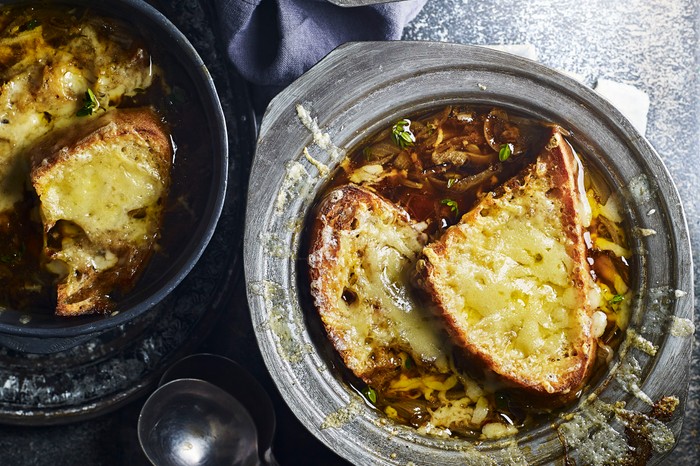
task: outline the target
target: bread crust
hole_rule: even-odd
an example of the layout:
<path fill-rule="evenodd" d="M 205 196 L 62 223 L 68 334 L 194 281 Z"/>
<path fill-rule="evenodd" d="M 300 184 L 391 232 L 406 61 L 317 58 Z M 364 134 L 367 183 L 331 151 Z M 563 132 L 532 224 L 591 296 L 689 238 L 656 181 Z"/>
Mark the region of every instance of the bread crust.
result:
<path fill-rule="evenodd" d="M 571 394 L 579 390 L 589 374 L 595 355 L 597 344 L 591 333 L 591 315 L 595 310 L 591 303 L 590 295 L 595 292 L 586 257 L 586 244 L 584 239 L 585 209 L 579 209 L 584 194 L 580 192 L 578 163 L 573 151 L 556 128 L 547 146 L 524 172 L 506 182 L 495 192 L 489 193 L 470 211 L 463 216 L 458 224 L 449 228 L 442 238 L 426 247 L 417 265 L 417 282 L 431 298 L 454 340 L 464 351 L 469 360 L 475 360 L 497 374 L 508 384 L 542 395 L 562 395 Z M 518 366 L 509 361 L 503 361 L 499 348 L 489 348 L 473 330 L 479 324 L 478 320 L 467 325 L 462 315 L 467 312 L 455 306 L 452 297 L 460 292 L 448 288 L 441 270 L 444 261 L 467 260 L 453 251 L 472 240 L 469 236 L 491 212 L 501 210 L 505 198 L 528 196 L 532 179 L 545 177 L 548 183 L 547 197 L 554 202 L 558 211 L 554 213 L 560 221 L 567 239 L 565 248 L 572 264 L 569 274 L 571 285 L 566 293 L 574 293 L 568 299 L 575 301 L 578 307 L 569 310 L 571 321 L 576 328 L 568 334 L 566 353 L 559 356 L 565 361 L 542 360 L 542 366 L 551 365 L 551 372 L 532 373 L 526 365 Z M 516 330 L 513 340 L 518 338 Z M 496 321 L 498 317 L 488 316 Z"/>
<path fill-rule="evenodd" d="M 92 146 L 102 141 L 107 142 L 131 135 L 144 138 L 152 151 L 154 166 L 158 172 L 160 177 L 169 181 L 169 176 L 173 152 L 168 130 L 158 114 L 152 107 L 133 108 L 112 110 L 81 125 L 73 126 L 61 131 L 52 133 L 35 147 L 29 155 L 31 166 L 31 176 L 32 180 L 40 179 L 57 164 L 65 163 L 73 157 L 87 150 Z M 46 230 L 50 229 L 52 225 L 45 226 Z"/>
<path fill-rule="evenodd" d="M 40 199 L 45 241 L 44 255 L 47 263 L 59 261 L 67 265 L 67 276 L 58 282 L 56 314 L 64 316 L 111 312 L 115 305 L 113 296 L 128 292 L 133 286 L 153 252 L 162 220 L 165 201 L 169 188 L 173 151 L 168 130 L 155 110 L 149 107 L 112 110 L 83 124 L 51 135 L 35 147 L 30 154 L 32 183 Z M 61 217 L 62 200 L 47 194 L 56 183 L 57 173 L 83 177 L 75 168 L 75 161 L 100 151 L 110 155 L 122 151 L 126 163 L 133 161 L 139 170 L 155 181 L 150 189 L 157 189 L 157 198 L 144 207 L 143 233 L 136 239 L 129 235 L 129 226 L 125 223 L 103 229 L 86 227 L 79 219 Z M 75 234 L 68 247 L 65 242 L 51 245 L 51 235 L 57 225 L 64 220 L 72 224 L 71 229 Z M 108 202 L 118 203 L 118 199 L 105 199 L 95 196 L 90 207 L 96 212 L 104 212 Z M 98 254 L 93 263 L 101 261 L 110 263 L 102 268 L 91 265 L 89 260 L 72 263 L 70 258 Z M 122 205 L 115 208 L 125 210 Z M 150 191 L 143 196 L 151 195 Z"/>

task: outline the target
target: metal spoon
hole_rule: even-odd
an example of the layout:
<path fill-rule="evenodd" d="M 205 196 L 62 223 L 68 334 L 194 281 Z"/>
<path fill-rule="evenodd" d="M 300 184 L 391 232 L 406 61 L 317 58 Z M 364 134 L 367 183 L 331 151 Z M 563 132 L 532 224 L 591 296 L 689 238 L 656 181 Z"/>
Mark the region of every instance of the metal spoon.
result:
<path fill-rule="evenodd" d="M 240 364 L 224 356 L 207 353 L 199 353 L 182 358 L 167 369 L 160 380 L 159 386 L 176 379 L 193 378 L 207 381 L 221 388 L 237 399 L 246 408 L 253 419 L 257 428 L 259 456 L 262 466 L 278 466 L 272 452 L 272 448 L 276 423 L 274 407 L 264 387 Z"/>
<path fill-rule="evenodd" d="M 228 465 L 259 466 L 257 435 L 255 424 L 246 409 L 232 396 L 217 386 L 202 380 L 194 379 L 178 379 L 163 385 L 152 394 L 143 406 L 138 422 L 138 436 L 143 450 L 150 461 L 157 466 L 185 466 Z"/>

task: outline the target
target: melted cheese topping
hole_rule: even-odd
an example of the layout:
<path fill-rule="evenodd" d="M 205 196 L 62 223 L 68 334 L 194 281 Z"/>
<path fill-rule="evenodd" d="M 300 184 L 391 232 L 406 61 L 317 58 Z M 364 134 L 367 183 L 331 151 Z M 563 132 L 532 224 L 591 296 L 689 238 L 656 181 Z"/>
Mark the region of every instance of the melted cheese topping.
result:
<path fill-rule="evenodd" d="M 143 243 L 153 234 L 153 219 L 158 217 L 158 199 L 163 196 L 166 184 L 148 159 L 149 145 L 135 132 L 129 139 L 118 146 L 107 144 L 96 144 L 92 145 L 65 164 L 56 164 L 45 178 L 49 181 L 37 185 L 37 190 L 42 202 L 42 213 L 45 224 L 52 225 L 59 220 L 68 220 L 80 226 L 91 240 L 104 244 Z M 96 203 L 94 199 L 100 199 L 104 201 Z"/>
<path fill-rule="evenodd" d="M 310 267 L 317 267 L 323 262 L 333 264 L 333 269 L 326 274 L 337 279 L 320 280 L 312 285 L 312 289 L 325 289 L 323 294 L 328 301 L 330 311 L 324 314 L 324 321 L 341 336 L 335 342 L 338 351 L 346 351 L 347 366 L 360 373 L 370 370 L 373 364 L 372 355 L 377 349 L 393 348 L 407 351 L 417 360 L 446 367 L 446 360 L 436 318 L 418 305 L 410 290 L 410 278 L 416 258 L 422 247 L 421 236 L 396 209 L 377 198 L 378 206 L 360 203 L 354 207 L 352 224 L 344 229 L 335 229 L 328 223 L 320 233 L 324 246 L 309 256 Z M 339 201 L 331 196 L 330 202 Z"/>
<path fill-rule="evenodd" d="M 110 40 L 91 22 L 80 23 L 67 14 L 61 18 L 70 23 L 65 34 L 56 37 L 55 31 L 47 31 L 41 21 L 34 29 L 21 27 L 34 18 L 31 12 L 24 16 L 18 15 L 13 24 L 6 27 L 0 41 L 0 111 L 0 212 L 13 209 L 14 204 L 22 199 L 29 166 L 23 156 L 24 152 L 49 131 L 78 124 L 87 117 L 79 117 L 75 115 L 83 105 L 84 94 L 89 88 L 93 90 L 102 108 L 106 109 L 119 103 L 124 96 L 133 95 L 151 85 L 155 71 L 144 49 L 133 47 L 131 39 Z M 111 26 L 111 33 L 118 38 L 121 34 L 118 27 Z M 51 32 L 50 41 L 44 36 Z"/>
<path fill-rule="evenodd" d="M 526 195 L 509 195 L 496 199 L 494 206 L 479 213 L 477 220 L 457 225 L 447 245 L 449 260 L 440 259 L 430 246 L 423 251 L 436 267 L 442 285 L 445 308 L 461 310 L 453 313 L 458 328 L 484 353 L 494 355 L 506 372 L 529 373 L 535 379 L 557 382 L 559 375 L 575 369 L 566 357 L 570 342 L 576 339 L 582 325 L 590 328 L 590 319 L 580 314 L 576 291 L 569 282 L 575 264 L 567 252 L 568 239 L 564 232 L 557 203 L 546 195 L 549 188 L 548 179 L 532 178 Z"/>
<path fill-rule="evenodd" d="M 421 251 L 422 245 L 418 239 L 419 234 L 406 224 L 402 229 L 378 221 L 379 215 L 364 209 L 357 214 L 358 228 L 344 232 L 340 239 L 341 252 L 355 248 L 363 254 L 341 254 L 339 259 L 344 262 L 344 269 L 353 277 L 348 287 L 358 296 L 358 302 L 352 305 L 371 310 L 381 309 L 380 313 L 369 317 L 360 313 L 350 313 L 351 325 L 357 332 L 360 340 L 373 341 L 367 348 L 370 352 L 374 345 L 391 345 L 397 341 L 411 348 L 414 356 L 425 362 L 445 361 L 442 346 L 434 319 L 421 309 L 409 291 L 410 277 L 417 254 Z"/>

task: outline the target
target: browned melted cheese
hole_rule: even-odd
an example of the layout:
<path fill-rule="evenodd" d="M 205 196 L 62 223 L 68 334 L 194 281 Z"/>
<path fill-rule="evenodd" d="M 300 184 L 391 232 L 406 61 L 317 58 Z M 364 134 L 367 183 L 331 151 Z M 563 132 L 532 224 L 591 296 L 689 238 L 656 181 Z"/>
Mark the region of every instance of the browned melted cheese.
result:
<path fill-rule="evenodd" d="M 80 119 L 91 118 L 75 116 L 83 105 L 85 92 L 91 88 L 102 108 L 107 109 L 119 103 L 123 97 L 133 95 L 151 85 L 155 73 L 148 54 L 115 23 L 91 21 L 81 22 L 70 14 L 58 10 L 44 11 L 27 10 L 23 14 L 11 9 L 3 12 L 0 22 L 1 33 L 0 40 L 0 94 L 0 212 L 11 210 L 23 197 L 28 166 L 23 157 L 25 151 L 51 130 L 78 124 Z"/>

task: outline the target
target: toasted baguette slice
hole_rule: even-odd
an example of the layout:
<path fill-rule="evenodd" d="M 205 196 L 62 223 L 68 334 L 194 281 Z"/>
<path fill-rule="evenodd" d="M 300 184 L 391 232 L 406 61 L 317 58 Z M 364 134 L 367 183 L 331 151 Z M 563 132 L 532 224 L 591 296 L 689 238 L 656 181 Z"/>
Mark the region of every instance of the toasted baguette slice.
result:
<path fill-rule="evenodd" d="M 435 317 L 416 306 L 410 292 L 410 281 L 417 257 L 424 244 L 423 235 L 413 228 L 409 216 L 403 209 L 371 191 L 354 185 L 346 185 L 332 191 L 320 202 L 310 240 L 309 265 L 311 295 L 331 341 L 349 369 L 366 382 L 375 381 L 401 365 L 400 352 L 405 351 L 418 361 L 435 362 L 442 357 L 439 333 L 435 332 Z"/>
<path fill-rule="evenodd" d="M 131 288 L 152 252 L 159 233 L 163 210 L 170 182 L 170 170 L 173 152 L 168 133 L 157 114 L 149 108 L 113 110 L 83 125 L 54 136 L 40 145 L 32 154 L 31 181 L 40 199 L 40 210 L 45 233 L 45 252 L 49 267 L 66 275 L 57 285 L 57 314 L 66 316 L 109 311 L 114 307 L 109 295 L 126 292 Z"/>
<path fill-rule="evenodd" d="M 591 277 L 587 261 L 583 227 L 590 223 L 590 207 L 579 183 L 580 167 L 571 148 L 558 131 L 554 129 L 550 142 L 533 164 L 526 168 L 522 174 L 506 182 L 498 193 L 489 193 L 439 240 L 427 246 L 417 265 L 419 282 L 431 296 L 456 341 L 471 359 L 476 359 L 510 383 L 536 393 L 562 395 L 578 389 L 586 378 L 595 354 L 596 342 L 590 331 L 597 287 Z"/>

